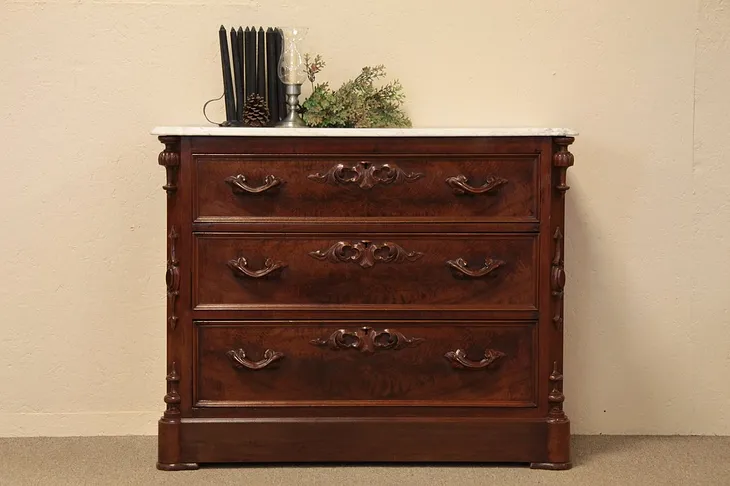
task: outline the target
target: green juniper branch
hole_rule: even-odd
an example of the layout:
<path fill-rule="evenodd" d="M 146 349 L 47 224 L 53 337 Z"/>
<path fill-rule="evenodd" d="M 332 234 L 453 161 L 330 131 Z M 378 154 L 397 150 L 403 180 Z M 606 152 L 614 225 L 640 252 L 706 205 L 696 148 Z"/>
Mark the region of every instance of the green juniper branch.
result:
<path fill-rule="evenodd" d="M 363 128 L 410 127 L 411 121 L 401 108 L 405 98 L 402 86 L 398 80 L 392 81 L 381 87 L 375 87 L 373 82 L 386 76 L 385 66 L 381 65 L 372 67 L 366 66 L 355 79 L 347 81 L 337 90 L 332 90 L 328 83 L 314 84 L 316 75 L 326 65 L 318 54 L 312 62 L 309 56 L 305 57 L 309 79 L 313 87 L 312 95 L 302 104 L 303 118 L 306 124 L 312 127 Z"/>

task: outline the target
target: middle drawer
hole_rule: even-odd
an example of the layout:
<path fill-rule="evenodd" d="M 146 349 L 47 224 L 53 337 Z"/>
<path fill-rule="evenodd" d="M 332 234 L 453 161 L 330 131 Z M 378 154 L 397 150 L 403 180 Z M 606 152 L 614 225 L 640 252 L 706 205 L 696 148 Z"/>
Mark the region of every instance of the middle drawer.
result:
<path fill-rule="evenodd" d="M 461 234 L 423 235 L 390 234 L 386 235 L 324 235 L 209 233 L 196 233 L 194 240 L 193 304 L 195 310 L 214 309 L 277 308 L 303 306 L 316 306 L 321 309 L 371 306 L 379 309 L 390 306 L 417 309 L 520 310 L 535 310 L 537 306 L 538 238 L 533 234 L 465 235 Z"/>

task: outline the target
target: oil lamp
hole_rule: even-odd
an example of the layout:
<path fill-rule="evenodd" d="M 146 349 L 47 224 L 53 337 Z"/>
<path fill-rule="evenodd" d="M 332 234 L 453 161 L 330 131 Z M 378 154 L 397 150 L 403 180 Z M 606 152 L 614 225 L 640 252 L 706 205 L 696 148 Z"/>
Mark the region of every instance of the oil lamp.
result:
<path fill-rule="evenodd" d="M 285 85 L 286 92 L 287 115 L 276 126 L 281 127 L 293 128 L 306 126 L 299 113 L 299 97 L 301 93 L 301 85 L 307 80 L 306 67 L 301 49 L 301 43 L 306 35 L 308 29 L 299 27 L 285 27 L 280 29 L 282 36 L 282 51 L 278 67 L 278 76 Z"/>

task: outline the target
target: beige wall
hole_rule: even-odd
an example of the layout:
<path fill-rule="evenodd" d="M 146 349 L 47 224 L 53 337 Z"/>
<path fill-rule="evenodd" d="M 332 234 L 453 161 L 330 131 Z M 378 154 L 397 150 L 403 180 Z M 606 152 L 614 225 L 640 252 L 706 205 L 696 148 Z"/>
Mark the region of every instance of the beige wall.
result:
<path fill-rule="evenodd" d="M 577 433 L 730 434 L 730 121 L 730 2 L 723 0 L 543 0 L 369 1 L 319 0 L 301 1 L 257 0 L 4 1 L 0 13 L 0 141 L 3 176 L 0 194 L 0 309 L 0 435 L 152 434 L 163 406 L 164 376 L 164 172 L 155 162 L 160 146 L 147 130 L 158 124 L 201 124 L 201 104 L 222 92 L 216 32 L 219 24 L 280 25 L 296 23 L 310 27 L 309 50 L 324 54 L 329 65 L 321 76 L 337 84 L 366 64 L 384 63 L 406 88 L 409 111 L 416 126 L 569 126 L 582 132 L 574 147 L 576 166 L 569 172 L 567 262 L 570 278 L 567 299 L 566 407 Z"/>

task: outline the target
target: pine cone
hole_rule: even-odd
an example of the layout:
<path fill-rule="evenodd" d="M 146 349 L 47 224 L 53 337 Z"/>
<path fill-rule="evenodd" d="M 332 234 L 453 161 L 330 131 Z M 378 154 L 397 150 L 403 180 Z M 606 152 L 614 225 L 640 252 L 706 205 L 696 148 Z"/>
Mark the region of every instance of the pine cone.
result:
<path fill-rule="evenodd" d="M 269 125 L 270 119 L 270 114 L 267 103 L 264 97 L 256 93 L 252 93 L 246 100 L 243 111 L 243 125 L 251 127 L 264 127 Z"/>

